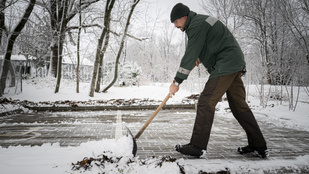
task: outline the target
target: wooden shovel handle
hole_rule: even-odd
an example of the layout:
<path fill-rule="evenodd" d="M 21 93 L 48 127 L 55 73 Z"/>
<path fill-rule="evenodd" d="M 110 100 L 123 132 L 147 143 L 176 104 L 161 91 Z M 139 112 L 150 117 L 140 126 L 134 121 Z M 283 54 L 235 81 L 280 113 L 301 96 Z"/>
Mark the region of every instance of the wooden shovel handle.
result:
<path fill-rule="evenodd" d="M 140 130 L 135 136 L 135 137 L 133 138 L 138 139 L 140 136 L 148 126 L 157 114 L 162 108 L 166 103 L 170 97 L 170 93 L 168 93 L 168 94 L 156 110 L 150 117 L 144 125 Z"/>

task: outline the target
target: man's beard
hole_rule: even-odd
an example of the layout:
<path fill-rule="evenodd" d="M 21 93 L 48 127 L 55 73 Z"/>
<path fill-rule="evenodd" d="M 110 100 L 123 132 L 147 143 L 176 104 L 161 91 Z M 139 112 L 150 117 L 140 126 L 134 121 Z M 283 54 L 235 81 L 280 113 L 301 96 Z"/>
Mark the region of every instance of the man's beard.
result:
<path fill-rule="evenodd" d="M 183 32 L 186 30 L 182 27 L 176 27 L 178 28 Z"/>

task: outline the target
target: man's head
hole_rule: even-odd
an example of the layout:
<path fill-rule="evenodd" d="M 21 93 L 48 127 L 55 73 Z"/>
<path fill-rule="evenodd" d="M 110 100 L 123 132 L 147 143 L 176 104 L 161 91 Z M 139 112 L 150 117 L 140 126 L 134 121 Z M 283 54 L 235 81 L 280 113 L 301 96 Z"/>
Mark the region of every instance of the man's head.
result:
<path fill-rule="evenodd" d="M 188 14 L 189 14 L 190 10 L 188 7 L 181 3 L 177 3 L 173 8 L 170 15 L 170 19 L 173 24 L 174 22 L 175 27 L 176 27 L 182 30 L 183 31 L 185 30 L 185 26 Z"/>

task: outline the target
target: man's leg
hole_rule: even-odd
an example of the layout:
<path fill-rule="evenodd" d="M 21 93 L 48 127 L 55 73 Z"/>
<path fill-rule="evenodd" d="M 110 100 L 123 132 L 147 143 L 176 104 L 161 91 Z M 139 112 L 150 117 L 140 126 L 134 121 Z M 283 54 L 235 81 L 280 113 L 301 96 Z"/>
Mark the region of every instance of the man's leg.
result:
<path fill-rule="evenodd" d="M 264 138 L 256 120 L 251 110 L 247 104 L 245 100 L 245 89 L 243 83 L 241 79 L 241 74 L 239 73 L 236 77 L 232 84 L 230 86 L 227 92 L 227 96 L 230 107 L 231 110 L 234 116 L 238 121 L 245 131 L 247 135 L 248 141 L 248 146 L 238 148 L 238 152 L 242 154 L 251 153 L 253 152 L 255 155 L 264 158 L 268 156 L 268 153 L 265 139 Z"/>
<path fill-rule="evenodd" d="M 223 95 L 227 90 L 233 81 L 237 73 L 234 73 L 234 74 L 223 76 L 217 78 L 209 79 L 205 86 L 205 87 L 199 98 L 196 117 L 190 144 L 206 149 L 207 147 L 210 135 L 214 117 L 215 109 L 215 107 L 218 102 L 222 97 Z"/>
<path fill-rule="evenodd" d="M 256 120 L 251 110 L 247 104 L 245 100 L 245 89 L 243 83 L 241 79 L 241 74 L 239 73 L 236 77 L 232 84 L 230 86 L 227 92 L 227 96 L 230 107 L 233 114 L 245 131 L 247 135 L 248 139 L 248 143 L 250 147 L 255 148 L 266 146 L 266 142 L 264 138 Z"/>

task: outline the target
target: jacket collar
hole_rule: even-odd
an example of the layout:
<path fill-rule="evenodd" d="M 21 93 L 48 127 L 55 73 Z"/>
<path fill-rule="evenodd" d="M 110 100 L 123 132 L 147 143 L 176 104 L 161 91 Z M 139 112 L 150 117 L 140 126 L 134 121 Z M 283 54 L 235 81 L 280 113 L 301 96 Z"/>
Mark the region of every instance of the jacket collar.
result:
<path fill-rule="evenodd" d="M 191 22 L 192 18 L 196 15 L 198 14 L 192 11 L 190 11 L 188 15 L 187 20 L 185 26 L 185 30 L 188 28 Z"/>

